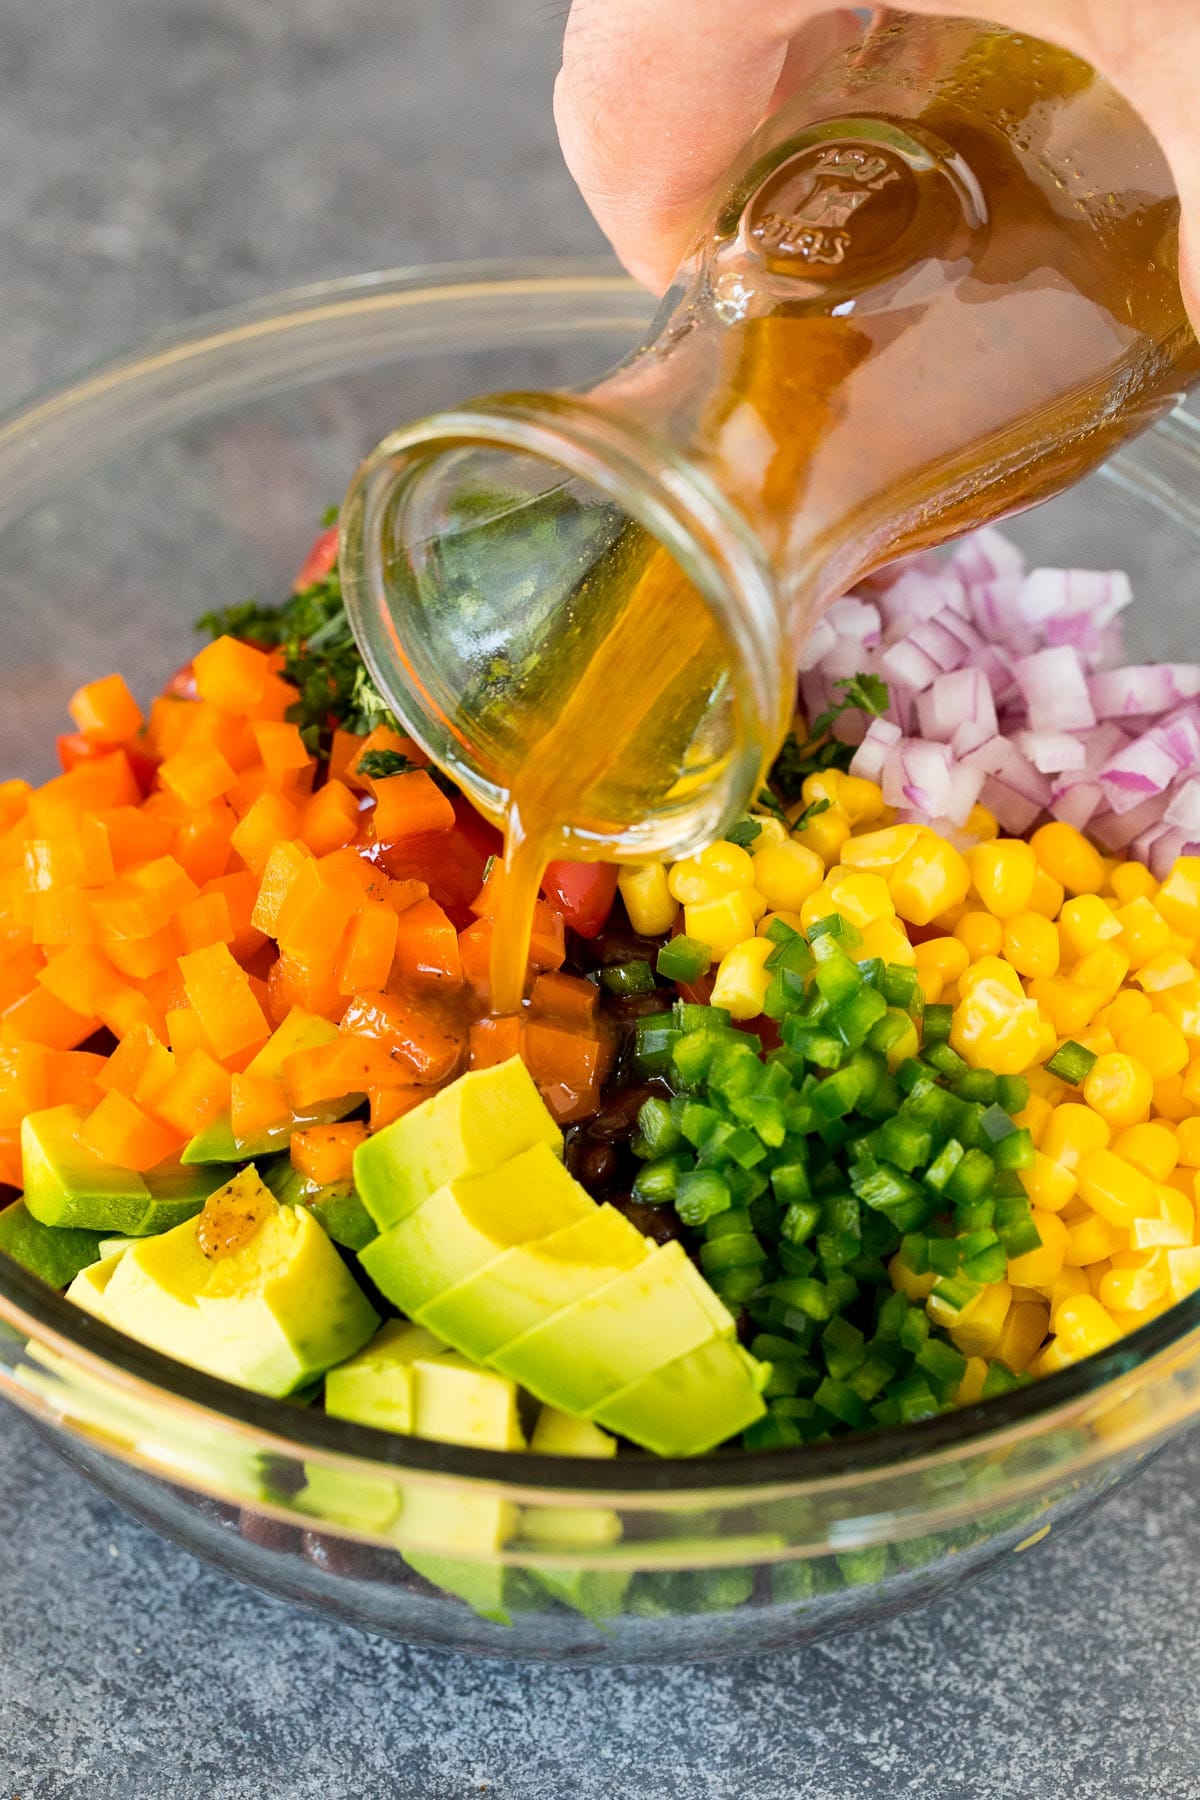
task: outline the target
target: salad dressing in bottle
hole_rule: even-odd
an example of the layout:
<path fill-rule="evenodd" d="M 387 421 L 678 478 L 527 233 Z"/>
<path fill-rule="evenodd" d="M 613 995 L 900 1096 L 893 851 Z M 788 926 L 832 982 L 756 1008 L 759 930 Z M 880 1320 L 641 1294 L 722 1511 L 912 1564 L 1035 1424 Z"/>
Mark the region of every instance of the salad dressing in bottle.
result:
<path fill-rule="evenodd" d="M 1163 156 L 1135 113 L 1082 61 L 1036 40 L 980 24 L 892 15 L 832 61 L 748 145 L 645 343 L 586 392 L 495 395 L 398 430 L 362 466 L 343 506 L 342 580 L 363 656 L 404 727 L 508 833 L 491 987 L 497 1012 L 520 1007 L 532 910 L 545 861 L 561 856 L 634 860 L 689 854 L 717 835 L 752 797 L 791 718 L 797 653 L 821 608 L 876 567 L 1058 493 L 1161 414 L 1200 376 L 1200 353 L 1181 302 L 1176 271 L 1178 207 Z"/>

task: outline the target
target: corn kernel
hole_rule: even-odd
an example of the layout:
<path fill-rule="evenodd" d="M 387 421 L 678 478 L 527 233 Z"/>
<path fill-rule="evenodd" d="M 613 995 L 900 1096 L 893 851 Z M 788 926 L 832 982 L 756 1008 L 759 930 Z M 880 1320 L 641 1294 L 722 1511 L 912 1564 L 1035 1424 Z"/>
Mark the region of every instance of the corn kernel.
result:
<path fill-rule="evenodd" d="M 1039 866 L 1030 897 L 1029 910 L 1051 920 L 1056 919 L 1065 899 L 1065 891 L 1061 883 L 1056 880 Z"/>
<path fill-rule="evenodd" d="M 1114 1258 L 1114 1265 L 1101 1281 L 1098 1298 L 1108 1310 L 1119 1312 L 1141 1312 L 1166 1294 L 1168 1275 L 1164 1251 L 1138 1256 L 1126 1266 L 1121 1266 Z M 1132 1253 L 1117 1253 L 1124 1259 L 1129 1259 Z"/>
<path fill-rule="evenodd" d="M 1108 1311 L 1094 1297 L 1082 1295 L 1064 1302 L 1058 1309 L 1054 1321 L 1056 1335 L 1074 1355 L 1081 1356 L 1096 1353 L 1118 1340 L 1119 1332 Z"/>
<path fill-rule="evenodd" d="M 730 889 L 730 885 L 714 869 L 705 866 L 697 856 L 676 863 L 669 870 L 667 876 L 668 892 L 673 899 L 686 905 L 718 899 Z"/>
<path fill-rule="evenodd" d="M 1117 1039 L 1133 1025 L 1152 1016 L 1154 1009 L 1148 996 L 1128 987 L 1117 994 L 1106 1010 L 1105 1024 Z"/>
<path fill-rule="evenodd" d="M 1033 1165 L 1022 1173 L 1023 1185 L 1034 1208 L 1056 1214 L 1062 1212 L 1076 1192 L 1077 1182 L 1074 1170 L 1054 1161 L 1040 1150 L 1035 1152 Z"/>
<path fill-rule="evenodd" d="M 1153 899 L 1159 886 L 1146 865 L 1130 860 L 1118 863 L 1109 873 L 1107 886 L 1123 906 L 1136 898 Z"/>
<path fill-rule="evenodd" d="M 1165 1182 L 1180 1160 L 1180 1144 L 1175 1132 L 1159 1122 L 1145 1122 L 1125 1129 L 1112 1144 L 1113 1152 L 1132 1164 L 1153 1181 Z"/>
<path fill-rule="evenodd" d="M 634 932 L 644 936 L 654 936 L 666 934 L 673 925 L 680 906 L 669 890 L 667 869 L 660 861 L 641 864 L 626 864 L 619 867 L 618 887 Z"/>
<path fill-rule="evenodd" d="M 790 841 L 790 832 L 781 819 L 773 815 L 766 815 L 758 813 L 752 813 L 753 820 L 759 831 L 753 840 L 756 851 L 771 843 L 782 843 Z"/>
<path fill-rule="evenodd" d="M 1112 1127 L 1118 1130 L 1141 1123 L 1148 1118 L 1155 1095 L 1154 1081 L 1144 1063 L 1125 1052 L 1118 1052 L 1097 1058 L 1084 1083 L 1084 1096 L 1088 1105 Z"/>
<path fill-rule="evenodd" d="M 1158 1216 L 1159 1206 L 1155 1184 L 1139 1170 L 1109 1149 L 1098 1149 L 1090 1152 L 1083 1158 L 1077 1172 L 1079 1193 L 1100 1217 L 1118 1229 L 1127 1229 L 1136 1217 L 1152 1218 Z"/>
<path fill-rule="evenodd" d="M 998 822 L 994 814 L 987 808 L 977 802 L 972 808 L 963 827 L 964 835 L 980 842 L 993 840 L 997 837 L 999 830 Z"/>
<path fill-rule="evenodd" d="M 912 824 L 902 824 L 885 827 L 853 837 L 843 846 L 842 861 L 848 866 L 862 869 L 883 870 L 895 867 L 925 833 L 925 828 Z"/>
<path fill-rule="evenodd" d="M 1165 881 L 1161 884 L 1155 897 L 1155 905 L 1170 927 L 1181 934 L 1195 938 L 1200 936 L 1200 857 L 1178 857 Z"/>
<path fill-rule="evenodd" d="M 1156 1113 L 1163 1119 L 1173 1123 L 1180 1122 L 1193 1112 L 1192 1105 L 1183 1094 L 1184 1077 L 1175 1075 L 1163 1079 L 1155 1084 L 1153 1106 Z"/>
<path fill-rule="evenodd" d="M 1101 943 L 1081 957 L 1070 973 L 1070 981 L 1076 986 L 1101 992 L 1106 1003 L 1114 998 L 1129 970 L 1128 958 L 1118 947 L 1109 943 Z"/>
<path fill-rule="evenodd" d="M 1063 1269 L 1068 1242 L 1068 1228 L 1055 1212 L 1034 1207 L 1032 1217 L 1042 1239 L 1040 1247 L 1009 1260 L 1008 1277 L 1010 1284 L 1026 1287 L 1050 1288 Z"/>
<path fill-rule="evenodd" d="M 888 1273 L 894 1289 L 904 1293 L 909 1300 L 915 1303 L 921 1303 L 929 1296 L 938 1279 L 936 1272 L 930 1271 L 917 1275 L 905 1265 L 898 1251 L 888 1262 Z"/>
<path fill-rule="evenodd" d="M 1193 1038 L 1200 1037 L 1200 977 L 1157 992 L 1151 997 L 1154 1010 L 1168 1018 L 1180 1028 L 1186 1036 Z"/>
<path fill-rule="evenodd" d="M 1048 1100 L 1054 1108 L 1065 1102 L 1071 1090 L 1061 1079 L 1051 1074 L 1044 1068 L 1038 1068 L 1029 1072 L 1027 1078 L 1032 1093 Z"/>
<path fill-rule="evenodd" d="M 884 802 L 881 787 L 875 782 L 843 773 L 836 785 L 836 803 L 846 815 L 854 829 L 863 824 L 871 824 L 883 817 L 889 810 Z"/>
<path fill-rule="evenodd" d="M 839 913 L 860 930 L 880 920 L 895 919 L 895 910 L 886 881 L 878 874 L 866 871 L 845 872 L 839 876 L 831 871 L 826 883 Z"/>
<path fill-rule="evenodd" d="M 1181 1031 L 1166 1018 L 1156 1015 L 1129 1027 L 1121 1036 L 1118 1047 L 1122 1052 L 1143 1064 L 1155 1083 L 1182 1072 L 1189 1065 L 1189 1045 Z"/>
<path fill-rule="evenodd" d="M 820 887 L 825 875 L 824 864 L 816 853 L 794 839 L 781 843 L 768 843 L 756 852 L 752 859 L 753 882 L 769 909 L 798 912 L 805 900 Z"/>
<path fill-rule="evenodd" d="M 1059 934 L 1051 920 L 1031 910 L 1011 917 L 1003 923 L 1003 953 L 1008 962 L 1024 977 L 1053 977 L 1058 971 L 1060 956 Z"/>
<path fill-rule="evenodd" d="M 1151 902 L 1143 896 L 1135 898 L 1118 909 L 1115 914 L 1121 928 L 1118 944 L 1128 955 L 1131 968 L 1137 970 L 1169 948 L 1171 934 L 1169 926 Z"/>
<path fill-rule="evenodd" d="M 1127 1247 L 1127 1235 L 1095 1212 L 1067 1223 L 1068 1241 L 1064 1262 L 1066 1267 L 1085 1268 L 1106 1260 L 1114 1249 Z"/>
<path fill-rule="evenodd" d="M 709 946 L 718 962 L 736 945 L 755 935 L 755 922 L 745 892 L 732 892 L 720 897 L 684 904 L 685 932 Z"/>
<path fill-rule="evenodd" d="M 923 970 L 918 962 L 917 969 L 918 982 L 925 1006 L 936 1005 L 940 1001 L 943 991 L 943 980 L 936 967 L 926 966 Z"/>
<path fill-rule="evenodd" d="M 890 875 L 888 885 L 897 914 L 908 923 L 920 926 L 926 925 L 947 908 L 964 900 L 970 885 L 970 871 L 962 855 L 947 841 L 928 831 L 906 854 Z"/>
<path fill-rule="evenodd" d="M 1167 1184 L 1159 1183 L 1155 1186 L 1159 1209 L 1157 1217 L 1136 1219 L 1130 1227 L 1130 1248 L 1135 1251 L 1187 1246 L 1193 1243 L 1195 1236 L 1196 1211 L 1190 1196 Z"/>
<path fill-rule="evenodd" d="M 832 806 L 839 806 L 839 789 L 842 778 L 841 773 L 833 768 L 812 772 L 803 779 L 801 789 L 802 805 L 809 806 L 826 801 Z"/>
<path fill-rule="evenodd" d="M 757 888 L 752 887 L 741 892 L 743 892 L 756 927 L 767 912 L 767 903 Z"/>
<path fill-rule="evenodd" d="M 1018 1001 L 1026 997 L 1018 973 L 1002 957 L 982 957 L 968 967 L 957 980 L 963 996 L 969 995 L 981 983 L 997 984 Z"/>
<path fill-rule="evenodd" d="M 959 922 L 971 909 L 964 900 L 947 908 L 930 921 L 931 927 L 941 934 L 953 935 Z"/>
<path fill-rule="evenodd" d="M 1058 923 L 1067 945 L 1076 957 L 1082 957 L 1102 943 L 1120 935 L 1121 923 L 1107 902 L 1095 894 L 1084 894 L 1066 901 L 1060 913 Z"/>
<path fill-rule="evenodd" d="M 1015 1374 L 1026 1370 L 1046 1338 L 1049 1325 L 1049 1307 L 1042 1301 L 1014 1303 L 1010 1308 L 995 1351 L 995 1357 Z"/>
<path fill-rule="evenodd" d="M 1145 962 L 1136 972 L 1134 979 L 1147 995 L 1155 995 L 1195 981 L 1196 970 L 1193 960 L 1175 949 L 1171 948 Z"/>
<path fill-rule="evenodd" d="M 1088 1106 L 1072 1102 L 1058 1105 L 1046 1131 L 1042 1146 L 1046 1156 L 1072 1171 L 1077 1171 L 1082 1158 L 1093 1150 L 1108 1147 L 1112 1135 L 1108 1124 Z"/>
<path fill-rule="evenodd" d="M 989 1365 L 986 1359 L 980 1356 L 968 1357 L 966 1368 L 954 1397 L 956 1406 L 972 1405 L 982 1398 Z"/>
<path fill-rule="evenodd" d="M 966 1357 L 994 1355 L 1012 1300 L 1011 1286 L 1005 1281 L 986 1285 L 963 1307 L 950 1327 L 949 1334 L 957 1349 Z"/>
<path fill-rule="evenodd" d="M 703 870 L 713 875 L 722 885 L 722 891 L 746 889 L 755 884 L 754 862 L 745 848 L 726 840 L 719 840 L 701 851 L 695 859 Z"/>
<path fill-rule="evenodd" d="M 981 911 L 968 911 L 954 929 L 953 935 L 963 943 L 972 962 L 986 956 L 998 956 L 1003 948 L 1003 924 L 989 913 Z"/>
<path fill-rule="evenodd" d="M 915 950 L 903 929 L 892 917 L 875 921 L 862 930 L 862 957 L 879 957 L 884 961 L 911 967 L 915 965 Z"/>
<path fill-rule="evenodd" d="M 914 1021 L 910 1018 L 906 1029 L 891 1046 L 886 1053 L 887 1065 L 890 1073 L 894 1073 L 905 1060 L 917 1056 L 920 1049 L 920 1041 Z"/>
<path fill-rule="evenodd" d="M 1056 977 L 1035 977 L 1030 980 L 1028 993 L 1038 1004 L 1060 1038 L 1077 1038 L 1088 1026 L 1108 997 L 1101 989 L 1082 987 L 1072 981 Z"/>
<path fill-rule="evenodd" d="M 1102 858 L 1077 829 L 1062 821 L 1055 821 L 1041 827 L 1032 835 L 1030 846 L 1041 868 L 1059 882 L 1069 894 L 1076 895 L 1098 893 L 1104 883 L 1105 866 Z"/>
<path fill-rule="evenodd" d="M 1188 1168 L 1200 1169 L 1200 1118 L 1192 1117 L 1179 1122 L 1175 1129 L 1180 1163 Z"/>
<path fill-rule="evenodd" d="M 952 936 L 942 936 L 928 939 L 915 947 L 916 967 L 921 974 L 928 970 L 937 974 L 942 983 L 959 981 L 968 969 L 970 961 L 967 951 L 959 939 Z"/>
<path fill-rule="evenodd" d="M 1116 1052 L 1117 1044 L 1111 1032 L 1098 1024 L 1099 1015 L 1088 1030 L 1080 1034 L 1076 1042 L 1096 1056 Z"/>
<path fill-rule="evenodd" d="M 777 921 L 783 924 L 796 933 L 802 933 L 804 929 L 799 913 L 783 909 L 777 911 L 767 911 L 756 926 L 756 935 L 766 936 L 773 924 Z"/>
<path fill-rule="evenodd" d="M 1100 1289 L 1106 1275 L 1110 1272 L 1112 1266 L 1110 1258 L 1088 1265 L 1083 1271 L 1088 1281 L 1089 1291 L 1094 1298 L 1099 1299 Z"/>
<path fill-rule="evenodd" d="M 1037 1058 L 1042 1045 L 1042 1023 L 1036 1002 L 1023 998 L 1016 1000 L 1007 985 L 993 978 L 984 978 L 975 982 L 954 1011 L 950 1036 L 951 1045 L 972 1067 L 989 1069 L 996 1074 L 1021 1074 Z"/>
<path fill-rule="evenodd" d="M 754 937 L 736 945 L 721 959 L 712 991 L 711 1004 L 727 1008 L 734 1019 L 743 1020 L 761 1015 L 771 977 L 764 965 L 776 946 L 764 938 Z"/>
<path fill-rule="evenodd" d="M 807 825 L 796 832 L 794 840 L 817 855 L 825 866 L 835 863 L 851 835 L 850 822 L 838 807 L 832 807 L 811 818 Z M 803 808 L 798 806 L 789 810 L 789 816 L 798 816 Z"/>
<path fill-rule="evenodd" d="M 1074 1363 L 1078 1359 L 1063 1341 L 1055 1337 L 1049 1343 L 1039 1354 L 1030 1365 L 1030 1372 L 1039 1380 L 1058 1372 Z"/>
<path fill-rule="evenodd" d="M 1045 1130 L 1053 1111 L 1053 1104 L 1041 1094 L 1032 1091 L 1026 1105 L 1020 1112 L 1014 1115 L 1014 1122 L 1018 1127 L 1027 1130 L 1036 1148 L 1040 1148 Z"/>
<path fill-rule="evenodd" d="M 1168 1294 L 1172 1302 L 1177 1302 L 1200 1288 L 1200 1245 L 1186 1248 L 1170 1249 L 1166 1252 L 1168 1271 Z"/>
<path fill-rule="evenodd" d="M 828 885 L 823 883 L 818 889 L 807 897 L 800 907 L 800 917 L 806 934 L 818 920 L 837 914 L 839 910 Z"/>
<path fill-rule="evenodd" d="M 1090 1289 L 1087 1277 L 1082 1268 L 1065 1267 L 1053 1285 L 1049 1295 L 1052 1327 L 1059 1306 L 1069 1299 L 1090 1293 Z"/>
<path fill-rule="evenodd" d="M 973 887 L 987 911 L 999 919 L 1008 919 L 1028 910 L 1037 871 L 1037 859 L 1030 845 L 1019 839 L 999 839 L 977 846 L 969 852 L 968 859 Z"/>

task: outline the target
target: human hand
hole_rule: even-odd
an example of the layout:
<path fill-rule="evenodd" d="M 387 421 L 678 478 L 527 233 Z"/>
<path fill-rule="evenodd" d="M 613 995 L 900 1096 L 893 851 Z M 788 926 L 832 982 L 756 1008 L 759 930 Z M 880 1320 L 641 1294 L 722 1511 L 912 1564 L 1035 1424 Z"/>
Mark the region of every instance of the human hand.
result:
<path fill-rule="evenodd" d="M 566 161 L 593 213 L 627 267 L 656 292 L 665 289 L 728 168 L 757 125 L 795 93 L 813 68 L 862 29 L 853 11 L 832 9 L 823 0 L 573 0 L 555 94 L 555 116 Z M 1105 75 L 1150 125 L 1168 158 L 1181 199 L 1181 284 L 1191 317 L 1200 331 L 1200 121 L 1196 116 L 1193 72 L 1200 62 L 1200 0 L 1027 0 L 992 0 L 988 10 L 998 23 L 1054 41 L 1081 56 Z M 962 0 L 909 0 L 910 11 L 955 16 L 964 12 Z"/>

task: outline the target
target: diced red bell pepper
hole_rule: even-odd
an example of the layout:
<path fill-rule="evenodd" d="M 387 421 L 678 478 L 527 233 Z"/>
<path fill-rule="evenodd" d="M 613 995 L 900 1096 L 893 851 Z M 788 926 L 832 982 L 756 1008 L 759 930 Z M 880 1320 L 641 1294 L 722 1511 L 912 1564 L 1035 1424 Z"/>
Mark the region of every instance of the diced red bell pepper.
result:
<path fill-rule="evenodd" d="M 338 551 L 338 529 L 336 524 L 319 533 L 315 539 L 297 573 L 293 586 L 297 593 L 327 578 L 336 564 Z"/>
<path fill-rule="evenodd" d="M 427 833 L 392 842 L 379 842 L 368 847 L 363 853 L 395 880 L 417 880 L 425 883 L 433 900 L 444 909 L 459 930 L 471 922 L 471 905 L 482 885 L 487 854 L 473 844 L 461 829 L 449 832 Z"/>
<path fill-rule="evenodd" d="M 566 924 L 586 939 L 596 938 L 607 922 L 616 896 L 618 871 L 614 865 L 598 862 L 554 861 L 548 864 L 542 883 L 542 891 L 551 904 L 561 913 Z"/>

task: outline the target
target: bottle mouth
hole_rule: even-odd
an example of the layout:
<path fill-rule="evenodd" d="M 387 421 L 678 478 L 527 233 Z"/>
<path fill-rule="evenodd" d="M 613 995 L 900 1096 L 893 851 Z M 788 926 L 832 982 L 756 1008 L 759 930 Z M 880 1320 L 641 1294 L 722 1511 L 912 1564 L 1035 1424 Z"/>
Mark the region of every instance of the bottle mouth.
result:
<path fill-rule="evenodd" d="M 619 741 L 617 691 L 627 688 L 618 664 L 600 695 L 612 721 L 608 771 L 577 798 L 578 816 L 560 821 L 583 851 L 628 859 L 687 855 L 714 838 L 751 800 L 792 711 L 793 673 L 774 582 L 764 553 L 748 525 L 703 473 L 667 446 L 574 395 L 504 394 L 429 416 L 390 434 L 358 468 L 340 512 L 340 568 L 347 612 L 367 669 L 403 728 L 487 816 L 505 819 L 522 766 L 549 742 L 562 754 L 564 739 L 541 736 L 546 717 L 588 670 L 589 634 L 619 583 L 644 580 L 646 556 L 664 557 L 702 620 L 709 661 L 687 665 L 663 592 L 642 615 L 630 654 L 681 663 L 669 722 L 642 721 L 641 732 L 667 760 L 688 740 L 676 780 L 638 790 L 636 773 L 622 767 L 637 751 Z"/>

